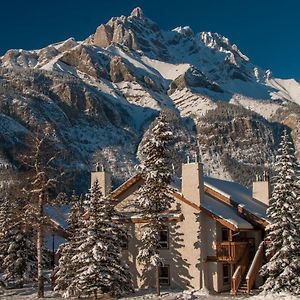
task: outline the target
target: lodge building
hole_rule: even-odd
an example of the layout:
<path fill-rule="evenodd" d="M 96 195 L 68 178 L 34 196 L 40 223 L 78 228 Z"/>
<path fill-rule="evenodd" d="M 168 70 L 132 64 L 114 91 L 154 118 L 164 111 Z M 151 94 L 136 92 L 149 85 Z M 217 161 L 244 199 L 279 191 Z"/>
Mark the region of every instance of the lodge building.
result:
<path fill-rule="evenodd" d="M 197 290 L 205 288 L 211 291 L 219 292 L 230 291 L 235 294 L 239 292 L 247 292 L 263 283 L 258 271 L 264 260 L 264 231 L 268 221 L 266 215 L 270 193 L 270 187 L 267 175 L 254 181 L 252 191 L 236 183 L 204 176 L 202 163 L 196 161 L 187 163 L 182 165 L 182 173 L 181 186 L 171 190 L 170 195 L 174 200 L 173 207 L 162 215 L 165 221 L 165 229 L 160 232 L 160 254 L 164 262 L 160 269 L 160 285 L 171 288 L 190 289 Z M 152 269 L 142 277 L 142 266 L 137 263 L 137 258 L 141 235 L 141 225 L 145 222 L 134 204 L 139 188 L 143 184 L 143 180 L 139 174 L 133 176 L 115 190 L 111 190 L 111 176 L 108 171 L 98 169 L 91 173 L 91 186 L 97 178 L 104 196 L 111 193 L 117 211 L 122 214 L 122 221 L 127 227 L 130 238 L 124 243 L 123 256 L 130 268 L 135 287 L 140 288 L 155 287 L 155 277 Z"/>

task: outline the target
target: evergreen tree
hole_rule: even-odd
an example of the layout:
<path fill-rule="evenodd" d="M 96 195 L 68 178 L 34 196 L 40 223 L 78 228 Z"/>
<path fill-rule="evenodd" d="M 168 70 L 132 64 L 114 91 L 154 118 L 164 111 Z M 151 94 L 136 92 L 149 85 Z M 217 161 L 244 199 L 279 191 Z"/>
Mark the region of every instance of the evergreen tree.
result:
<path fill-rule="evenodd" d="M 78 265 L 75 265 L 72 260 L 72 257 L 77 253 L 76 250 L 78 246 L 78 236 L 83 216 L 83 202 L 82 198 L 80 198 L 73 194 L 70 201 L 72 206 L 70 214 L 67 221 L 68 227 L 69 238 L 67 242 L 60 246 L 58 252 L 60 255 L 58 266 L 54 269 L 55 286 L 54 290 L 59 292 L 65 297 L 69 297 L 78 293 L 78 289 L 76 287 L 73 283 L 73 280 L 75 276 Z"/>
<path fill-rule="evenodd" d="M 270 223 L 266 229 L 267 235 L 266 239 L 267 243 L 267 254 L 269 261 L 261 268 L 261 274 L 267 278 L 263 288 L 265 292 L 279 293 L 280 292 L 288 292 L 294 294 L 300 294 L 300 237 L 299 210 L 300 204 L 299 181 L 297 184 L 297 166 L 293 152 L 294 152 L 287 133 L 288 132 L 284 131 L 276 160 L 275 168 L 276 174 L 274 181 L 274 187 L 270 201 L 270 205 L 267 212 Z"/>
<path fill-rule="evenodd" d="M 11 201 L 7 197 L 0 205 L 0 262 L 1 280 L 7 285 L 12 284 L 16 286 L 23 286 L 24 283 L 34 280 L 37 276 L 36 261 L 37 261 L 36 254 L 36 247 L 33 232 L 29 228 L 21 217 L 21 213 L 18 209 L 17 205 L 13 205 Z"/>
<path fill-rule="evenodd" d="M 137 200 L 137 204 L 143 216 L 147 221 L 142 227 L 141 247 L 137 258 L 140 263 L 144 264 L 144 271 L 155 265 L 158 274 L 158 267 L 162 264 L 162 260 L 159 254 L 159 232 L 165 228 L 165 224 L 162 218 L 161 214 L 171 208 L 172 198 L 167 195 L 169 185 L 171 181 L 171 171 L 168 149 L 167 147 L 171 140 L 173 135 L 169 128 L 167 120 L 164 112 L 162 112 L 155 122 L 147 142 L 141 147 L 141 170 L 144 183 L 139 190 L 139 194 Z M 158 293 L 159 295 L 159 284 L 157 284 Z"/>
<path fill-rule="evenodd" d="M 93 294 L 96 299 L 98 294 L 109 293 L 113 296 L 119 296 L 132 290 L 131 277 L 127 266 L 122 263 L 121 254 L 122 249 L 121 246 L 126 233 L 118 224 L 114 222 L 113 217 L 116 213 L 112 205 L 112 201 L 110 197 L 104 198 L 101 193 L 98 181 L 96 181 L 91 190 L 88 196 L 89 202 L 89 207 L 79 231 L 79 238 L 77 245 L 76 253 L 72 258 L 72 264 L 79 266 L 73 280 L 72 285 L 82 292 L 82 294 Z"/>

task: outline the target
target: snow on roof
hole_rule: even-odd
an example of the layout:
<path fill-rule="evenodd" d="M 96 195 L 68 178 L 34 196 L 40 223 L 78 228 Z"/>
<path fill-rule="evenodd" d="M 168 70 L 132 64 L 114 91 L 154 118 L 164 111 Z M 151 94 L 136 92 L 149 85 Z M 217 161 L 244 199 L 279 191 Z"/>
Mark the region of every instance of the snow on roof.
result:
<path fill-rule="evenodd" d="M 267 209 L 267 205 L 260 203 L 252 198 L 252 191 L 245 187 L 237 183 L 223 180 L 215 178 L 204 176 L 205 185 L 206 185 L 212 188 L 226 196 L 230 196 L 233 201 L 239 205 L 241 205 L 248 211 L 254 215 L 262 219 L 267 220 L 266 209 Z"/>
<path fill-rule="evenodd" d="M 57 205 L 53 206 L 46 206 L 45 211 L 46 215 L 52 219 L 52 221 L 53 221 L 63 228 L 65 229 L 68 227 L 67 220 L 68 216 L 70 212 L 70 205 Z"/>
<path fill-rule="evenodd" d="M 236 228 L 241 229 L 253 229 L 253 226 L 248 222 L 244 219 L 238 215 L 235 209 L 205 194 L 204 197 L 203 201 L 201 202 L 201 206 L 205 208 L 207 210 L 220 217 L 230 223 L 234 225 Z"/>

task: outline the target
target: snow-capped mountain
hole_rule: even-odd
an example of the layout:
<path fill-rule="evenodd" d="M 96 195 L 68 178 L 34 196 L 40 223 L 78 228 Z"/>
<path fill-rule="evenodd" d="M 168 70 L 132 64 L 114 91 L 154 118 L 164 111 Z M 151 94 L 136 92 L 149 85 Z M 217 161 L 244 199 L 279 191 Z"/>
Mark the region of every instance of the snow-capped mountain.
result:
<path fill-rule="evenodd" d="M 10 50 L 0 58 L 0 138 L 2 151 L 13 161 L 14 155 L 23 144 L 25 135 L 33 131 L 36 126 L 48 123 L 52 126 L 58 142 L 70 151 L 72 168 L 84 171 L 96 160 L 104 161 L 116 176 L 116 180 L 123 179 L 133 172 L 137 162 L 136 152 L 145 132 L 159 110 L 167 107 L 170 111 L 170 121 L 176 132 L 176 146 L 182 158 L 199 147 L 208 173 L 217 176 L 249 183 L 254 172 L 273 160 L 282 124 L 289 126 L 300 158 L 300 84 L 293 79 L 287 80 L 274 78 L 270 70 L 264 70 L 252 64 L 249 58 L 226 38 L 217 33 L 205 32 L 196 33 L 188 26 L 178 27 L 170 31 L 162 31 L 157 24 L 146 17 L 140 8 L 135 8 L 129 16 L 114 17 L 105 24 L 101 24 L 92 35 L 83 41 L 77 41 L 73 38 L 36 50 Z"/>

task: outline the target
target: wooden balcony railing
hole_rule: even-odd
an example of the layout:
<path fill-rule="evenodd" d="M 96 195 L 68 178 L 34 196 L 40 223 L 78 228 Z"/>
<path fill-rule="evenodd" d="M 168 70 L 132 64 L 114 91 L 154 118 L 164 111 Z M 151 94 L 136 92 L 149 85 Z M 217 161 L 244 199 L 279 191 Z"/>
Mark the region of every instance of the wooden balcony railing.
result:
<path fill-rule="evenodd" d="M 256 253 L 248 271 L 246 276 L 247 286 L 247 293 L 249 294 L 254 284 L 259 270 L 263 263 L 264 255 L 264 242 L 261 242 Z"/>
<path fill-rule="evenodd" d="M 250 257 L 249 256 L 249 247 L 246 247 L 245 252 L 244 252 L 242 257 L 237 268 L 234 273 L 232 277 L 232 288 L 231 292 L 235 295 L 237 294 L 238 290 L 238 289 L 247 270 L 248 269 Z"/>
<path fill-rule="evenodd" d="M 223 242 L 217 243 L 216 248 L 216 256 L 218 261 L 235 262 L 235 263 L 239 261 L 241 259 L 249 245 L 248 242 L 231 242 L 227 241 L 229 242 Z"/>

